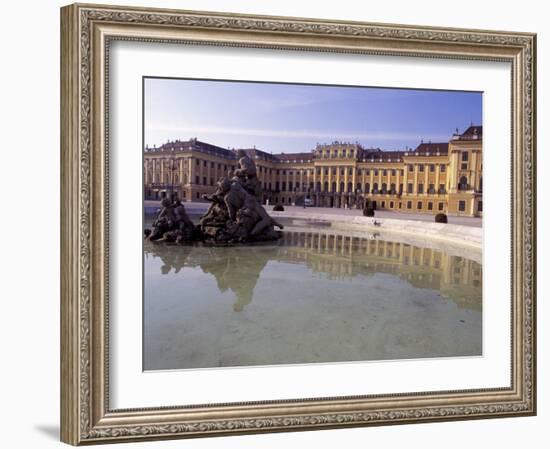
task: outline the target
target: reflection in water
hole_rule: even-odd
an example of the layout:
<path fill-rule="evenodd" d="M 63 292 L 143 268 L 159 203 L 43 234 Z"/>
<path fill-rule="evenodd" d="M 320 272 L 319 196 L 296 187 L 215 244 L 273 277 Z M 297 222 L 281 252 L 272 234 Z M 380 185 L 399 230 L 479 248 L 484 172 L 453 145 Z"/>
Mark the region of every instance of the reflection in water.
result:
<path fill-rule="evenodd" d="M 316 232 L 285 232 L 283 239 L 274 244 L 239 247 L 199 247 L 165 246 L 147 242 L 144 249 L 146 257 L 159 257 L 162 261 L 161 274 L 179 273 L 184 266 L 201 268 L 203 272 L 214 276 L 220 292 L 231 290 L 237 299 L 233 310 L 240 311 L 252 301 L 254 288 L 264 267 L 270 261 L 305 264 L 314 272 L 326 274 L 330 279 L 347 279 L 361 274 L 388 273 L 408 281 L 413 287 L 439 290 L 443 296 L 456 302 L 459 307 L 481 310 L 482 270 L 480 263 L 462 257 L 449 255 L 435 249 L 416 247 L 405 243 L 382 241 L 372 238 L 364 238 Z"/>
<path fill-rule="evenodd" d="M 248 246 L 221 247 L 165 245 L 144 241 L 144 369 L 171 369 L 261 365 L 452 356 L 481 355 L 481 316 L 482 266 L 477 262 L 429 248 L 420 248 L 404 243 L 330 233 L 325 230 L 308 228 L 302 231 L 286 231 L 281 241 Z"/>

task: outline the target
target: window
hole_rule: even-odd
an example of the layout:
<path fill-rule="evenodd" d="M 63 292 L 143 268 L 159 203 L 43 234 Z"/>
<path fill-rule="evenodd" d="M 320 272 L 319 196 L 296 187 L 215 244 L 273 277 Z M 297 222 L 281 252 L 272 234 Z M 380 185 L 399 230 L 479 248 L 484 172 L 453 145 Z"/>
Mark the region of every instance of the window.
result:
<path fill-rule="evenodd" d="M 464 212 L 465 210 L 465 202 L 464 200 L 460 200 L 458 204 L 458 208 L 460 212 Z"/>
<path fill-rule="evenodd" d="M 393 209 L 394 207 L 394 202 L 392 201 L 390 201 L 389 205 L 390 209 Z"/>
<path fill-rule="evenodd" d="M 367 183 L 365 185 L 365 192 L 369 193 L 370 191 L 370 185 L 371 184 Z"/>
<path fill-rule="evenodd" d="M 284 180 L 282 183 L 282 187 L 281 189 L 282 191 L 286 191 L 286 183 Z"/>
<path fill-rule="evenodd" d="M 420 172 L 424 172 L 424 165 L 420 164 L 422 165 L 419 165 L 419 170 Z"/>
<path fill-rule="evenodd" d="M 332 185 L 332 190 L 330 191 L 335 192 L 336 192 L 336 182 L 333 182 Z"/>
<path fill-rule="evenodd" d="M 407 188 L 407 193 L 412 194 L 413 192 L 413 185 L 412 183 L 408 183 Z"/>
<path fill-rule="evenodd" d="M 396 176 L 396 170 L 394 169 L 391 170 L 391 175 L 394 176 Z"/>
<path fill-rule="evenodd" d="M 411 164 L 409 164 L 408 167 L 408 171 L 414 171 L 414 166 Z"/>
<path fill-rule="evenodd" d="M 411 209 L 412 207 L 412 201 L 407 201 L 407 209 Z"/>
<path fill-rule="evenodd" d="M 200 165 L 200 159 L 197 159 L 196 161 L 196 165 Z"/>
<path fill-rule="evenodd" d="M 387 176 L 387 171 L 385 168 L 383 171 L 382 169 L 382 174 L 383 176 Z"/>
<path fill-rule="evenodd" d="M 390 186 L 390 192 L 391 194 L 395 194 L 396 192 L 396 187 L 395 183 L 392 183 Z"/>
<path fill-rule="evenodd" d="M 280 187 L 279 181 L 276 181 L 275 184 L 275 190 L 278 191 L 279 191 L 279 187 Z"/>
<path fill-rule="evenodd" d="M 196 198 L 199 199 L 200 197 L 200 193 L 198 192 L 196 192 Z"/>
<path fill-rule="evenodd" d="M 195 181 L 196 184 L 200 184 L 200 177 L 198 176 L 196 176 Z"/>
<path fill-rule="evenodd" d="M 207 185 L 207 178 L 205 177 L 203 177 L 203 185 Z"/>
<path fill-rule="evenodd" d="M 387 185 L 386 183 L 382 183 L 382 192 L 384 195 L 387 191 Z"/>
<path fill-rule="evenodd" d="M 433 210 L 433 204 L 432 202 L 428 202 L 428 207 L 427 207 L 429 211 Z"/>
<path fill-rule="evenodd" d="M 352 182 L 348 182 L 348 192 L 352 192 L 353 190 L 353 186 Z"/>
<path fill-rule="evenodd" d="M 211 162 L 211 168 L 214 168 L 214 162 Z"/>
<path fill-rule="evenodd" d="M 340 190 L 338 191 L 343 192 L 344 192 L 344 182 L 340 182 Z"/>
<path fill-rule="evenodd" d="M 442 202 L 438 203 L 438 209 L 439 211 L 443 211 L 444 207 L 444 203 L 440 203 Z"/>
<path fill-rule="evenodd" d="M 468 164 L 466 163 L 462 163 L 461 166 L 461 170 L 467 170 L 468 168 Z"/>
<path fill-rule="evenodd" d="M 418 192 L 419 194 L 423 194 L 424 192 L 424 188 L 422 183 L 418 184 Z"/>
<path fill-rule="evenodd" d="M 468 160 L 468 152 L 462 152 L 462 156 L 461 159 L 463 162 L 467 162 Z"/>
<path fill-rule="evenodd" d="M 291 180 L 289 183 L 289 191 L 292 191 L 293 189 L 293 183 Z"/>
<path fill-rule="evenodd" d="M 479 181 L 479 191 L 482 192 L 483 188 L 482 176 L 480 176 Z"/>
<path fill-rule="evenodd" d="M 429 168 L 430 170 L 430 172 L 434 172 L 435 170 L 435 166 L 434 164 L 430 164 Z"/>
<path fill-rule="evenodd" d="M 210 178 L 210 185 L 213 186 L 214 186 L 214 178 Z"/>
<path fill-rule="evenodd" d="M 444 184 L 440 184 L 439 187 L 439 189 L 438 193 L 443 194 L 445 193 L 445 186 Z"/>
<path fill-rule="evenodd" d="M 381 208 L 385 208 L 385 201 L 382 201 L 381 204 Z"/>
<path fill-rule="evenodd" d="M 374 176 L 378 176 L 378 169 L 375 169 L 374 172 Z"/>
<path fill-rule="evenodd" d="M 417 204 L 417 209 L 420 210 L 422 209 L 422 202 L 419 201 Z"/>
<path fill-rule="evenodd" d="M 428 193 L 430 194 L 434 194 L 435 192 L 435 188 L 434 184 L 429 184 Z"/>
<path fill-rule="evenodd" d="M 466 177 L 464 176 L 462 176 L 459 181 L 458 189 L 461 190 L 467 190 L 468 188 L 468 182 Z"/>
<path fill-rule="evenodd" d="M 207 167 L 207 162 L 205 159 L 203 162 L 203 167 Z"/>
<path fill-rule="evenodd" d="M 483 210 L 482 205 L 482 201 L 479 201 L 477 205 L 477 210 L 478 212 L 482 212 Z"/>
<path fill-rule="evenodd" d="M 353 175 L 353 170 L 351 167 L 349 170 L 349 175 Z"/>
<path fill-rule="evenodd" d="M 441 173 L 445 173 L 446 169 L 446 165 L 442 164 L 440 166 L 440 171 Z"/>
<path fill-rule="evenodd" d="M 378 183 L 374 183 L 373 186 L 373 192 L 371 193 L 378 193 Z"/>

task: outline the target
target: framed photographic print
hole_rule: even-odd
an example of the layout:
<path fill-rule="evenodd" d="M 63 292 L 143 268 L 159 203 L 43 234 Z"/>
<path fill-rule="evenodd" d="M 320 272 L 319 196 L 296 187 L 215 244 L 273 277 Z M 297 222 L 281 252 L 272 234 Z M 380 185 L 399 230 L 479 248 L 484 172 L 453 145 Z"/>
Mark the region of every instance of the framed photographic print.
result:
<path fill-rule="evenodd" d="M 530 415 L 536 414 L 535 267 L 535 144 L 536 35 L 527 33 L 443 28 L 76 4 L 61 9 L 61 134 L 62 218 L 61 439 L 69 444 L 82 444 Z"/>

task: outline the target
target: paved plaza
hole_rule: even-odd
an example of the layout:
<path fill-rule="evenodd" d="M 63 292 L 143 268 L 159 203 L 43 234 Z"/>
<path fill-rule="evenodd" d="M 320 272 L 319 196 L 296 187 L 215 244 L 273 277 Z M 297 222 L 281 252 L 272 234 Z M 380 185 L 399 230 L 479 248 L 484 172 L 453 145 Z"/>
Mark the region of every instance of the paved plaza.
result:
<path fill-rule="evenodd" d="M 362 216 L 362 210 L 358 209 L 331 208 L 315 207 L 309 207 L 305 208 L 297 206 L 290 206 L 284 205 L 285 211 L 306 212 L 311 212 L 312 214 L 331 214 L 341 216 Z M 377 210 L 375 213 L 375 218 L 382 218 L 434 222 L 434 216 L 430 214 L 404 213 L 391 211 Z M 458 225 L 477 227 L 482 227 L 482 218 L 476 217 L 466 217 L 448 216 L 448 223 Z M 192 213 L 200 213 L 208 209 L 209 203 L 205 202 L 185 202 L 185 207 Z M 144 203 L 147 212 L 152 213 L 159 208 L 159 201 L 147 200 Z M 269 211 L 273 210 L 273 205 L 269 205 L 265 207 Z"/>

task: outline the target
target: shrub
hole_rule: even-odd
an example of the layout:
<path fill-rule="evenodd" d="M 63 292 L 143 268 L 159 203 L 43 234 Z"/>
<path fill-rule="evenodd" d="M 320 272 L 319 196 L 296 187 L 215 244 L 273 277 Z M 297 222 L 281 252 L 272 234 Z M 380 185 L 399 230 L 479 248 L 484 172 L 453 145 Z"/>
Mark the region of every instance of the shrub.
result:
<path fill-rule="evenodd" d="M 374 217 L 375 215 L 374 209 L 372 207 L 368 207 L 363 210 L 363 215 L 367 217 Z"/>
<path fill-rule="evenodd" d="M 273 211 L 284 211 L 284 209 L 283 205 L 279 204 L 277 204 L 273 207 Z"/>
<path fill-rule="evenodd" d="M 437 213 L 439 214 L 435 215 L 435 222 L 438 223 L 448 223 L 447 215 L 443 213 Z"/>

